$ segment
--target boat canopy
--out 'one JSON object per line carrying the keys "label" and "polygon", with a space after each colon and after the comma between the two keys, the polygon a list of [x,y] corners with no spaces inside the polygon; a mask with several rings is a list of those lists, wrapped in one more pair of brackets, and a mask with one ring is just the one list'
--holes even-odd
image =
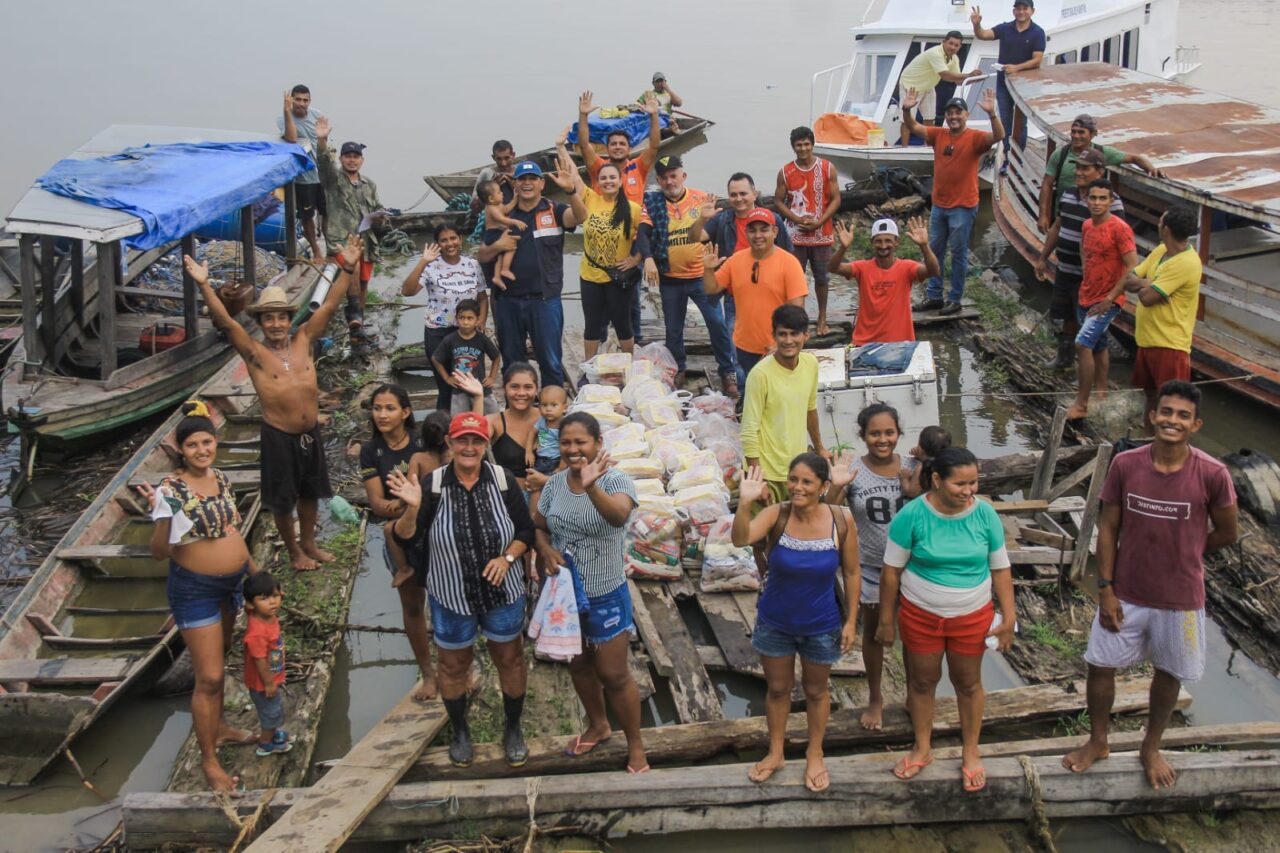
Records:
{"label": "boat canopy", "polygon": [[67,158],[57,163],[22,197],[6,219],[10,233],[49,235],[103,242],[124,238],[130,247],[146,250],[176,240],[206,223],[245,207],[315,166],[302,147],[263,134],[224,130],[116,125],[100,133]]}
{"label": "boat canopy", "polygon": [[[871,15],[879,4],[873,2],[868,8],[868,14],[859,25],[851,28],[850,32],[858,36],[874,34],[912,34],[918,37],[940,37],[950,30],[959,30],[967,40],[972,39],[973,31],[970,19],[971,0],[885,0],[879,18],[872,20]],[[1128,9],[1144,7],[1145,0],[1037,0],[1033,21],[1050,33],[1055,30],[1078,25],[1088,20],[1100,19]],[[989,29],[1003,21],[1012,20],[1008,5],[991,5],[984,14],[983,26]]]}
{"label": "boat canopy", "polygon": [[1068,143],[1071,120],[1081,112],[1094,116],[1099,128],[1098,140],[1129,153],[1143,155],[1165,174],[1164,180],[1133,172],[1132,180],[1157,183],[1161,189],[1191,201],[1280,227],[1280,110],[1104,63],[1054,65],[1009,79],[1016,106],[1059,144]]}

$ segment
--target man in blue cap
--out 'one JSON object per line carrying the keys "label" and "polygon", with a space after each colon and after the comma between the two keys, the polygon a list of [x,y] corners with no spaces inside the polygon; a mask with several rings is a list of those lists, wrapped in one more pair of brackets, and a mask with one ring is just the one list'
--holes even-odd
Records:
{"label": "man in blue cap", "polygon": [[[562,349],[563,313],[561,298],[564,271],[563,252],[565,230],[574,230],[580,222],[568,204],[550,202],[542,195],[546,179],[538,163],[526,160],[516,164],[512,177],[517,203],[508,216],[525,224],[523,232],[509,232],[502,229],[487,229],[475,257],[485,265],[505,251],[513,251],[510,270],[514,277],[503,291],[493,290],[491,301],[504,367],[526,359],[526,341],[531,339],[542,385],[563,385]],[[563,163],[551,176],[560,189],[572,196],[576,191],[572,174]]]}

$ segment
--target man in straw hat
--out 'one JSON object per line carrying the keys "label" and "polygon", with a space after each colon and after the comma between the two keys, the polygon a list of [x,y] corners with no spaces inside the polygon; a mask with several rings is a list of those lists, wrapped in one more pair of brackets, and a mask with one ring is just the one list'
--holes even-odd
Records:
{"label": "man in straw hat", "polygon": [[[319,548],[315,540],[318,500],[333,496],[319,426],[317,373],[311,356],[311,342],[322,334],[347,292],[363,253],[359,236],[351,236],[338,255],[340,271],[323,304],[292,334],[292,311],[284,290],[276,285],[264,288],[257,301],[246,309],[262,331],[263,341],[252,338],[240,323],[231,316],[209,284],[208,263],[197,263],[190,255],[184,257],[185,268],[199,286],[215,326],[224,331],[246,364],[262,409],[260,460],[262,506],[272,513],[296,571],[310,571],[335,558]],[[292,516],[296,505],[300,529],[296,535]]]}

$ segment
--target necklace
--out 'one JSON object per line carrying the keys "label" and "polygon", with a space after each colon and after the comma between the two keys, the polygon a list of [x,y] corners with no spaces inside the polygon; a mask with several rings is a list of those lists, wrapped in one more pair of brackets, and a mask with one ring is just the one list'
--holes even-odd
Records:
{"label": "necklace", "polygon": [[287,372],[291,370],[291,347],[287,342],[284,348],[279,348],[271,347],[272,351],[275,353],[282,363],[284,368]]}

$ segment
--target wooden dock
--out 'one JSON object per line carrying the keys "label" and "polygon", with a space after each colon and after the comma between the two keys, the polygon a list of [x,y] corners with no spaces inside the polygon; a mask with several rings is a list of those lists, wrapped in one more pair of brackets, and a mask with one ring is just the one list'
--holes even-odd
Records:
{"label": "wooden dock", "polygon": [[[660,769],[635,777],[618,771],[560,776],[413,783],[397,786],[352,835],[352,840],[401,841],[450,836],[481,822],[489,835],[521,835],[534,820],[539,827],[574,826],[587,833],[674,832],[722,829],[768,829],[1033,819],[1039,812],[1049,819],[1243,808],[1280,808],[1280,750],[1258,748],[1209,752],[1167,752],[1180,777],[1174,789],[1154,790],[1147,783],[1134,749],[1141,739],[1139,733],[1116,734],[1112,757],[1080,775],[1063,768],[1060,755],[1079,739],[1056,738],[993,745],[986,748],[987,789],[975,795],[961,793],[958,751],[938,750],[937,761],[911,782],[899,782],[889,772],[898,756],[887,752],[826,758],[832,786],[821,794],[812,794],[802,785],[803,761],[792,761],[764,785],[747,780],[748,763]],[[214,795],[133,794],[124,800],[125,841],[136,850],[167,844],[229,844],[240,832]],[[1277,741],[1280,725],[1269,723],[1170,731],[1170,746]],[[307,794],[299,790],[276,791],[263,810],[274,820]],[[266,792],[252,792],[234,804],[241,816],[257,812]]]}

